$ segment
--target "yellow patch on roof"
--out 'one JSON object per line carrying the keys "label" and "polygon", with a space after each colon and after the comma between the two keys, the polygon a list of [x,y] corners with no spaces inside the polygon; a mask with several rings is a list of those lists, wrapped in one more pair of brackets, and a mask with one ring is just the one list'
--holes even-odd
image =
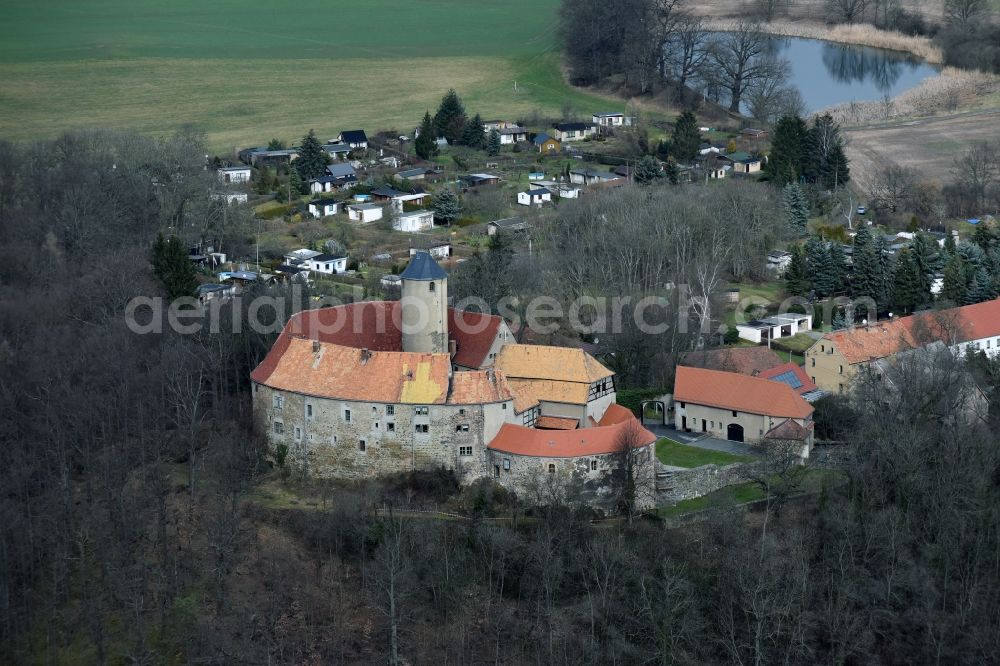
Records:
{"label": "yellow patch on roof", "polygon": [[442,385],[431,376],[431,363],[427,361],[420,361],[415,364],[415,368],[411,371],[411,365],[404,359],[403,366],[403,379],[399,402],[416,404],[433,403],[446,393],[447,381]]}

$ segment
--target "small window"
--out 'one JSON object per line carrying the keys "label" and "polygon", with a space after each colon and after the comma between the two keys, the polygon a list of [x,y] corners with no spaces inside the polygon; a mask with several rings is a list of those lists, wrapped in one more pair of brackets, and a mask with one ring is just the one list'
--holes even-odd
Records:
{"label": "small window", "polygon": [[502,409],[505,410],[506,410],[508,406],[506,402],[502,404]]}
{"label": "small window", "polygon": [[338,439],[337,435],[332,435],[331,439],[331,443],[332,445],[336,445],[338,443]]}
{"label": "small window", "polygon": [[359,451],[364,452],[366,451],[366,441],[362,439],[360,439],[358,445]]}
{"label": "small window", "polygon": [[345,422],[351,422],[351,410],[349,409],[345,409],[344,414],[344,418]]}
{"label": "small window", "polygon": [[840,365],[839,368],[839,374],[843,374],[843,365]]}
{"label": "small window", "polygon": [[738,412],[736,411],[732,411],[732,415],[733,417],[737,417],[738,416]]}
{"label": "small window", "polygon": [[378,430],[380,426],[379,422],[375,421],[377,422],[374,422],[374,429],[377,430]]}
{"label": "small window", "polygon": [[427,406],[418,406],[416,407],[415,408],[415,414],[418,415],[428,415],[429,411]]}
{"label": "small window", "polygon": [[391,416],[394,415],[394,405],[389,404],[391,405],[386,405],[385,410],[387,415]]}
{"label": "small window", "polygon": [[503,461],[503,469],[506,471],[510,471],[511,467],[511,463],[510,459],[505,458]]}
{"label": "small window", "polygon": [[313,418],[313,405],[308,403],[307,403],[305,407],[306,407],[306,416],[309,420]]}
{"label": "small window", "polygon": [[460,446],[459,449],[459,455],[465,457],[469,457],[473,455],[473,446]]}
{"label": "small window", "polygon": [[279,421],[275,421],[274,424],[274,433],[277,434],[283,434],[283,423]]}
{"label": "small window", "polygon": [[680,401],[680,406],[681,408],[685,408],[686,407],[686,403],[682,401],[681,403]]}
{"label": "small window", "polygon": [[435,292],[435,284],[432,280],[430,283],[429,281],[429,291],[431,292]]}
{"label": "small window", "polygon": [[715,424],[714,421],[710,421],[710,428],[714,429],[715,428]]}
{"label": "small window", "polygon": [[254,384],[254,391],[255,393],[259,392],[260,385],[258,384]]}
{"label": "small window", "polygon": [[429,428],[428,424],[415,424],[415,433],[429,433]]}
{"label": "small window", "polygon": [[294,436],[296,441],[302,440],[301,439],[302,433],[300,427],[295,427],[294,432]]}
{"label": "small window", "polygon": [[548,473],[550,474],[554,474],[556,470],[556,467],[554,463],[549,463],[548,466]]}
{"label": "small window", "polygon": [[272,396],[273,402],[273,408],[280,411],[283,407],[284,401],[284,396],[276,393]]}
{"label": "small window", "polygon": [[811,363],[811,367],[815,367],[815,358],[813,357],[810,359]]}
{"label": "small window", "polygon": [[459,415],[463,416],[467,413],[466,412],[465,408],[460,408],[459,411]]}
{"label": "small window", "polygon": [[373,415],[376,414],[377,414],[377,407],[373,405],[372,407],[372,411]]}
{"label": "small window", "polygon": [[593,471],[597,471],[598,467],[598,463],[597,459],[592,459],[590,463],[590,470]]}
{"label": "small window", "polygon": [[460,424],[456,426],[456,432],[469,432],[469,425],[467,424]]}
{"label": "small window", "polygon": [[387,432],[395,432],[395,425],[393,422],[389,422],[388,424],[387,422],[386,428]]}
{"label": "small window", "polygon": [[494,465],[494,477],[499,477],[500,475],[500,468],[498,465]]}

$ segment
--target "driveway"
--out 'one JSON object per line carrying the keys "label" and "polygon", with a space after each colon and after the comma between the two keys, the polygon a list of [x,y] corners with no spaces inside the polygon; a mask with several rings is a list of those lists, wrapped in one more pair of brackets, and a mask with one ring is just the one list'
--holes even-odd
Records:
{"label": "driveway", "polygon": [[759,452],[753,447],[745,443],[715,438],[702,433],[691,433],[677,430],[673,425],[647,425],[646,427],[659,437],[666,437],[683,444],[699,448],[739,455],[758,456]]}

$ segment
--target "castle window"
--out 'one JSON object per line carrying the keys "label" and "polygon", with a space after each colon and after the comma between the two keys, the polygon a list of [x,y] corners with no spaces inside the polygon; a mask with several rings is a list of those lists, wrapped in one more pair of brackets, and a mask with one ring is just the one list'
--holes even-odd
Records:
{"label": "castle window", "polygon": [[295,427],[294,434],[295,440],[297,441],[301,440],[302,435],[301,428],[299,427]]}
{"label": "castle window", "polygon": [[428,415],[430,409],[426,406],[418,406],[416,407],[415,408],[415,414],[418,415]]}
{"label": "castle window", "polygon": [[815,367],[815,358],[813,357],[809,360],[811,360],[811,367]]}
{"label": "castle window", "polygon": [[394,432],[395,430],[395,424],[392,422],[388,422],[386,428],[387,432]]}
{"label": "castle window", "polygon": [[456,432],[469,432],[469,425],[467,424],[460,424],[456,426]]}
{"label": "castle window", "polygon": [[377,414],[377,407],[373,405],[372,408],[372,412],[373,414]]}
{"label": "castle window", "polygon": [[554,474],[556,470],[556,467],[554,463],[549,463],[548,466],[548,473],[550,474]]}
{"label": "castle window", "polygon": [[273,404],[273,408],[280,411],[283,407],[284,401],[284,396],[278,393],[274,393],[272,397]]}
{"label": "castle window", "polygon": [[839,368],[839,373],[842,374],[843,374],[843,365],[840,365]]}
{"label": "castle window", "polygon": [[332,445],[336,445],[338,442],[338,440],[337,435],[332,435],[331,439],[331,443]]}
{"label": "castle window", "polygon": [[254,392],[257,393],[259,392],[260,385],[258,384],[254,384]]}
{"label": "castle window", "polygon": [[374,429],[377,430],[379,429],[379,422],[375,422],[374,425]]}
{"label": "castle window", "polygon": [[685,402],[680,402],[680,406],[681,408],[685,408],[686,404]]}
{"label": "castle window", "polygon": [[351,422],[351,410],[349,409],[345,409],[344,412],[344,418],[345,422]]}
{"label": "castle window", "polygon": [[460,446],[459,449],[459,455],[465,457],[469,457],[473,455],[473,446]]}
{"label": "castle window", "polygon": [[386,405],[386,415],[390,416],[394,415],[394,405],[388,404],[390,405]]}
{"label": "castle window", "polygon": [[592,459],[590,465],[591,472],[592,471],[597,471],[598,467],[598,463],[597,459]]}
{"label": "castle window", "polygon": [[498,478],[500,475],[500,468],[498,465],[494,465],[494,476]]}
{"label": "castle window", "polygon": [[415,424],[415,432],[420,433],[429,433],[429,424]]}
{"label": "castle window", "polygon": [[459,415],[465,416],[466,411],[464,408],[460,408],[459,411]]}
{"label": "castle window", "polygon": [[504,460],[503,458],[503,468],[504,470],[509,472],[511,468],[511,463],[510,459],[505,458]]}
{"label": "castle window", "polygon": [[308,402],[305,406],[306,418],[308,419],[312,419],[313,417],[313,405],[309,403]]}
{"label": "castle window", "polygon": [[283,423],[280,421],[275,421],[274,424],[274,433],[277,434],[283,434]]}
{"label": "castle window", "polygon": [[502,409],[506,410],[507,408],[507,404],[506,402],[502,404]]}
{"label": "castle window", "polygon": [[432,280],[430,283],[429,281],[429,291],[431,292],[435,292],[435,284]]}
{"label": "castle window", "polygon": [[360,439],[358,445],[359,451],[364,452],[366,451],[366,441],[362,439]]}
{"label": "castle window", "polygon": [[738,416],[738,412],[734,410],[733,412],[732,410],[732,415],[733,417],[737,417]]}

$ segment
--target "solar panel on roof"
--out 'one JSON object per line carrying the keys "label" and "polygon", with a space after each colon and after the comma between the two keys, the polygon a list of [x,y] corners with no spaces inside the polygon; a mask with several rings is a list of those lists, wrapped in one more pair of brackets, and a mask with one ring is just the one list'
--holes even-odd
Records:
{"label": "solar panel on roof", "polygon": [[800,388],[803,385],[802,382],[795,372],[790,370],[780,374],[772,378],[772,381],[779,381],[788,384],[791,388],[796,389]]}

